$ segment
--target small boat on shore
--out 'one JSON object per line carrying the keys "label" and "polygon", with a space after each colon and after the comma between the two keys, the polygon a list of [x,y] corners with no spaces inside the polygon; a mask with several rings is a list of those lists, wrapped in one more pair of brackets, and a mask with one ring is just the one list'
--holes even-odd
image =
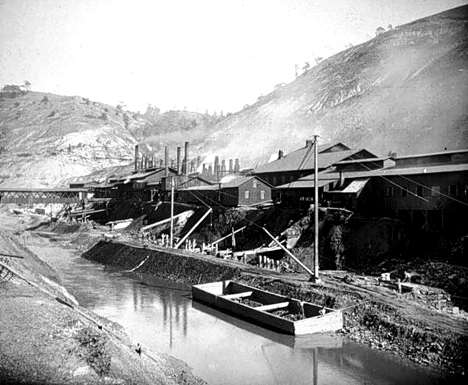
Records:
{"label": "small boat on shore", "polygon": [[192,286],[192,296],[194,300],[202,302],[215,308],[281,332],[296,335],[338,331],[343,328],[343,316],[340,310],[328,308],[269,292],[232,281],[228,280]]}

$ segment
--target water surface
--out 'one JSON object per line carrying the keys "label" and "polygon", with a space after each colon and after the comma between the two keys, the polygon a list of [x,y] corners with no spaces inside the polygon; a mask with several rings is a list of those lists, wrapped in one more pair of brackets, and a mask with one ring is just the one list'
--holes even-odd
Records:
{"label": "water surface", "polygon": [[436,384],[444,382],[441,378],[428,370],[413,365],[386,353],[377,351],[334,335],[318,335],[296,338],[271,331],[225,314],[191,300],[190,291],[185,287],[166,281],[124,272],[85,260],[72,250],[42,240],[30,247],[58,271],[66,288],[76,297],[80,304],[101,315],[121,324],[133,340],[154,351],[164,352],[186,361],[196,374],[212,384],[276,384],[280,385],[297,384]]}

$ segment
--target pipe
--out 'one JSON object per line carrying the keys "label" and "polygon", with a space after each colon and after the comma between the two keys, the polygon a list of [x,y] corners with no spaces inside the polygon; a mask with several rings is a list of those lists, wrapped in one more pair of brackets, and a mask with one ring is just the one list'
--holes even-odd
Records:
{"label": "pipe", "polygon": [[188,237],[203,221],[212,211],[212,210],[211,206],[200,219],[189,231],[175,246],[174,248],[177,249]]}
{"label": "pipe", "polygon": [[275,238],[273,236],[265,227],[262,227],[265,232],[266,232],[268,236],[270,236],[273,241],[282,249],[297,263],[307,272],[312,276],[314,276],[314,273],[305,265],[295,256],[287,249]]}

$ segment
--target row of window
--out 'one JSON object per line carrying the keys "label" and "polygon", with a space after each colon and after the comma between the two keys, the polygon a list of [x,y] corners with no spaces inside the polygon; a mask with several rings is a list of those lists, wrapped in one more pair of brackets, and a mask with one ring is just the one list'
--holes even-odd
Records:
{"label": "row of window", "polygon": [[[244,196],[245,200],[249,200],[250,198],[250,192],[249,190],[245,190],[244,192]],[[265,199],[265,192],[266,191],[262,190],[260,192],[260,199],[263,200]]]}
{"label": "row of window", "polygon": [[[438,197],[445,194],[441,194],[441,187],[437,185],[431,186],[427,186],[417,185],[414,191],[409,188],[402,188],[393,186],[389,186],[385,188],[385,197],[394,197],[398,196],[405,197],[409,195],[416,195],[422,197],[427,196],[431,196]],[[460,195],[459,186],[454,184],[448,186],[448,195],[455,197]],[[466,186],[464,191],[467,192],[468,190],[468,186]]]}

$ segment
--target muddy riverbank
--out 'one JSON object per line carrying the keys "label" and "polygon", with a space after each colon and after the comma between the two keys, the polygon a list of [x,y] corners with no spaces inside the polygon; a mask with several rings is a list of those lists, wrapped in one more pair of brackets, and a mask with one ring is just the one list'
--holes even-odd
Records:
{"label": "muddy riverbank", "polygon": [[174,254],[162,249],[143,247],[136,244],[101,241],[82,255],[86,258],[108,265],[120,266],[129,270],[138,266],[139,272],[190,284],[201,283],[224,279],[236,279],[250,285],[303,300],[338,308],[345,308],[345,334],[354,340],[365,343],[376,349],[388,351],[409,359],[420,364],[438,368],[442,372],[464,375],[467,352],[467,320],[461,317],[434,310],[408,295],[398,293],[386,288],[359,284],[361,277],[348,273],[328,271],[323,273],[321,284],[309,283],[305,275],[297,274],[281,275],[277,272],[254,269],[236,262],[216,259],[179,250]]}
{"label": "muddy riverbank", "polygon": [[166,355],[153,352],[146,349],[139,355],[136,350],[137,346],[127,335],[121,326],[97,315],[78,304],[74,298],[60,284],[60,279],[54,270],[31,252],[25,244],[24,228],[30,221],[15,221],[2,216],[0,223],[0,253],[18,256],[23,258],[1,258],[0,291],[0,383],[63,384],[204,384],[204,381],[192,375],[190,368],[183,362]]}

